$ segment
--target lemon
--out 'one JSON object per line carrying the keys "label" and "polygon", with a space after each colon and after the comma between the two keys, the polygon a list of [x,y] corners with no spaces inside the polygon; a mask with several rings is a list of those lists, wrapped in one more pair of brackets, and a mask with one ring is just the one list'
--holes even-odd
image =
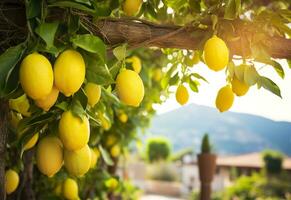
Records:
{"label": "lemon", "polygon": [[55,188],[54,190],[54,194],[58,196],[61,196],[62,194],[63,187],[63,183],[61,182],[59,182]]}
{"label": "lemon", "polygon": [[16,190],[18,186],[19,182],[19,176],[17,172],[11,169],[10,169],[5,172],[5,189],[7,194],[10,194]]}
{"label": "lemon", "polygon": [[218,37],[214,35],[214,36],[206,41],[204,48],[204,58],[207,65],[210,69],[215,71],[219,71],[225,68],[228,63],[229,57],[229,51],[224,41]]}
{"label": "lemon", "polygon": [[81,86],[84,81],[85,75],[85,63],[83,58],[81,54],[74,50],[66,50],[59,55],[54,65],[55,86],[56,86],[59,91],[63,93],[66,97],[70,96],[79,90]]}
{"label": "lemon", "polygon": [[41,108],[45,111],[47,111],[54,105],[57,100],[59,93],[58,89],[55,87],[53,87],[50,93],[51,94],[48,94],[45,98],[37,100],[35,100],[36,105]]}
{"label": "lemon", "polygon": [[117,180],[114,178],[110,178],[105,181],[105,186],[111,190],[115,190],[113,189],[117,188],[118,184],[118,180]]}
{"label": "lemon", "polygon": [[141,79],[137,73],[131,70],[124,70],[118,74],[116,81],[116,87],[118,95],[121,101],[127,105],[131,106],[138,107],[143,99],[144,95],[144,87],[143,83]]}
{"label": "lemon", "polygon": [[128,121],[128,117],[125,113],[121,113],[118,117],[119,119],[122,123],[126,123]]}
{"label": "lemon", "polygon": [[33,53],[25,57],[21,63],[20,68],[19,77],[21,85],[24,91],[27,95],[33,99],[41,99],[48,95],[52,89],[54,79],[52,66],[49,61],[46,57],[42,55],[37,53]]}
{"label": "lemon", "polygon": [[16,113],[12,111],[10,111],[10,123],[13,128],[17,129],[17,125],[18,127],[19,122],[22,118],[22,115],[20,113]]}
{"label": "lemon", "polygon": [[59,171],[63,164],[63,150],[61,141],[56,137],[47,136],[40,140],[40,141],[37,146],[36,156],[37,166],[38,168],[41,172],[49,177],[53,177],[52,176]]}
{"label": "lemon", "polygon": [[89,169],[91,165],[91,152],[89,147],[87,146],[89,145],[85,145],[84,147],[78,150],[72,151],[65,149],[64,154],[64,163],[65,167],[70,174],[74,176],[83,176]]}
{"label": "lemon", "polygon": [[37,142],[39,137],[39,133],[37,133],[32,136],[34,137],[31,137],[29,141],[25,144],[23,148],[24,150],[25,151],[34,147]]}
{"label": "lemon", "polygon": [[92,107],[93,107],[99,102],[101,95],[101,87],[98,85],[94,83],[88,82],[90,83],[87,83],[84,89],[86,93],[88,100],[88,104]]}
{"label": "lemon", "polygon": [[120,150],[121,152],[120,147],[120,146],[116,144],[116,146],[115,144],[112,148],[111,146],[110,152],[111,156],[115,158],[119,156],[120,154]]}
{"label": "lemon", "polygon": [[100,156],[96,154],[94,150],[95,149],[90,148],[91,156],[91,161],[90,168],[94,168],[96,165],[97,161],[99,157]]}
{"label": "lemon", "polygon": [[129,16],[133,16],[133,15],[137,14],[143,2],[142,0],[125,0],[123,4],[123,10],[125,14]]}
{"label": "lemon", "polygon": [[176,98],[177,102],[181,105],[183,105],[187,103],[189,99],[189,94],[186,87],[185,86],[181,84],[182,85],[179,85],[176,91]]}
{"label": "lemon", "polygon": [[70,111],[65,111],[62,115],[59,124],[59,135],[62,142],[65,148],[69,150],[77,150],[82,148],[87,144],[89,140],[90,132],[89,122],[87,118],[84,115],[82,119],[78,117],[73,115],[74,114]]}
{"label": "lemon", "polygon": [[24,116],[30,116],[30,112],[28,111],[30,107],[29,101],[26,95],[27,94],[23,94],[23,95],[15,99],[10,99],[9,102],[9,108],[13,110],[18,112]]}
{"label": "lemon", "polygon": [[154,68],[153,75],[153,80],[157,82],[161,80],[163,75],[162,70],[158,68],[156,68],[155,70]]}
{"label": "lemon", "polygon": [[106,146],[109,147],[116,143],[117,142],[117,138],[113,135],[111,134],[107,136],[106,141]]}
{"label": "lemon", "polygon": [[100,156],[100,152],[96,146],[94,149],[93,147],[93,150],[97,158],[97,162]]}
{"label": "lemon", "polygon": [[232,90],[237,96],[241,96],[245,95],[248,91],[249,90],[249,86],[242,81],[239,80],[235,77],[237,76],[234,76],[232,82],[231,81],[232,86]]}
{"label": "lemon", "polygon": [[140,61],[139,57],[135,56],[133,56],[125,60],[128,62],[132,63],[133,70],[137,73],[140,73],[142,67],[141,63],[141,59]]}
{"label": "lemon", "polygon": [[78,186],[76,181],[70,178],[68,178],[64,181],[63,186],[63,196],[67,199],[71,200],[78,199]]}
{"label": "lemon", "polygon": [[107,131],[108,130],[111,128],[111,123],[107,116],[104,116],[104,114],[100,112],[98,112],[98,118],[101,124],[101,126],[103,129]]}
{"label": "lemon", "polygon": [[230,109],[234,101],[234,95],[230,86],[229,85],[225,85],[227,86],[222,87],[218,92],[216,99],[216,106],[219,111],[222,112],[226,111]]}

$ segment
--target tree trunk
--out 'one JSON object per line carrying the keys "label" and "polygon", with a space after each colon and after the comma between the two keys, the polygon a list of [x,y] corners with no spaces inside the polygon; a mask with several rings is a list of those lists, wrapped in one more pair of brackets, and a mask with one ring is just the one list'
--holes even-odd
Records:
{"label": "tree trunk", "polygon": [[8,101],[0,99],[0,199],[6,200],[5,183],[5,157],[6,147],[6,143],[8,128],[8,122],[9,112]]}
{"label": "tree trunk", "polygon": [[24,199],[29,200],[35,200],[35,195],[32,187],[33,181],[33,166],[34,168],[33,161],[34,149],[32,149],[27,152],[25,152],[24,157],[24,162],[25,166],[23,174],[24,176],[24,181],[23,179],[24,188],[22,192],[21,190],[21,196],[20,200]]}

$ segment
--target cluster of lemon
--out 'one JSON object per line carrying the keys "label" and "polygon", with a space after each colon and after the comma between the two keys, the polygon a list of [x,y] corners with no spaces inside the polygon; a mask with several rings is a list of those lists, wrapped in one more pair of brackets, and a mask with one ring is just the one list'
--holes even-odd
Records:
{"label": "cluster of lemon", "polygon": [[[233,104],[234,100],[234,94],[238,96],[242,96],[246,94],[249,89],[249,85],[245,82],[251,82],[245,80],[244,73],[247,69],[248,71],[250,67],[244,64],[238,66],[237,69],[240,73],[233,73],[232,77],[230,77],[230,83],[221,88],[218,92],[216,99],[216,106],[219,111],[222,112],[229,110]],[[224,41],[215,35],[207,40],[204,47],[204,60],[206,64],[211,70],[216,71],[220,71],[224,69],[227,65],[229,60],[229,51]],[[189,99],[189,94],[186,87],[182,84],[177,87],[176,94],[176,98],[177,102],[183,105],[187,103]],[[192,60],[192,64],[199,62],[198,54],[194,54]]]}

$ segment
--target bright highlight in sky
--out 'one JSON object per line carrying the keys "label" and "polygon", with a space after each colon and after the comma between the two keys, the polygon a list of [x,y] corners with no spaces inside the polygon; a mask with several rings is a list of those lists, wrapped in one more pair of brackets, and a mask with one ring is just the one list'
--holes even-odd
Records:
{"label": "bright highlight in sky", "polygon": [[[280,78],[275,71],[271,66],[260,67],[264,65],[256,66],[256,67],[260,75],[263,75],[271,79],[280,87],[281,91],[282,99],[278,97],[270,92],[262,88],[258,90],[256,85],[252,86],[246,95],[242,97],[235,97],[234,103],[230,111],[246,113],[258,115],[278,121],[291,121],[291,72],[286,61],[284,60],[276,60],[281,64],[285,71],[285,78],[283,79]],[[188,88],[190,94],[190,98],[188,104],[193,103],[206,106],[215,107],[215,100],[218,90],[226,84],[225,75],[225,71],[218,72],[214,72],[210,70],[203,64],[199,64],[193,67],[193,71],[198,73],[205,77],[209,82],[209,84],[202,81],[200,81],[199,93],[194,93]],[[174,93],[175,89],[173,87],[173,92],[168,100],[164,104],[156,106],[155,108],[159,114],[179,108],[181,106],[176,102]]]}

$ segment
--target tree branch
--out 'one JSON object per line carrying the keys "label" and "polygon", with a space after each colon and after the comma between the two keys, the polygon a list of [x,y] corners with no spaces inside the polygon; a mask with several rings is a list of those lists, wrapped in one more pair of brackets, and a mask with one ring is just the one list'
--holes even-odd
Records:
{"label": "tree branch", "polygon": [[[88,20],[84,19],[82,21],[94,34],[100,36],[109,45],[113,47],[119,44],[128,43],[130,48],[145,47],[175,48],[193,50],[202,49],[204,44],[205,40],[211,36],[211,31],[204,29],[200,29],[193,27],[167,26],[149,23],[146,23],[142,21],[122,19],[106,19],[98,21],[94,24],[91,24]],[[272,58],[282,58],[291,59],[291,39],[287,39],[283,37],[277,36],[270,37],[266,35],[261,43],[263,43],[267,51]],[[225,40],[232,54],[250,56],[251,52],[249,39],[249,35],[241,34],[241,37],[236,40],[232,41]],[[242,26],[241,30],[245,30]]]}

